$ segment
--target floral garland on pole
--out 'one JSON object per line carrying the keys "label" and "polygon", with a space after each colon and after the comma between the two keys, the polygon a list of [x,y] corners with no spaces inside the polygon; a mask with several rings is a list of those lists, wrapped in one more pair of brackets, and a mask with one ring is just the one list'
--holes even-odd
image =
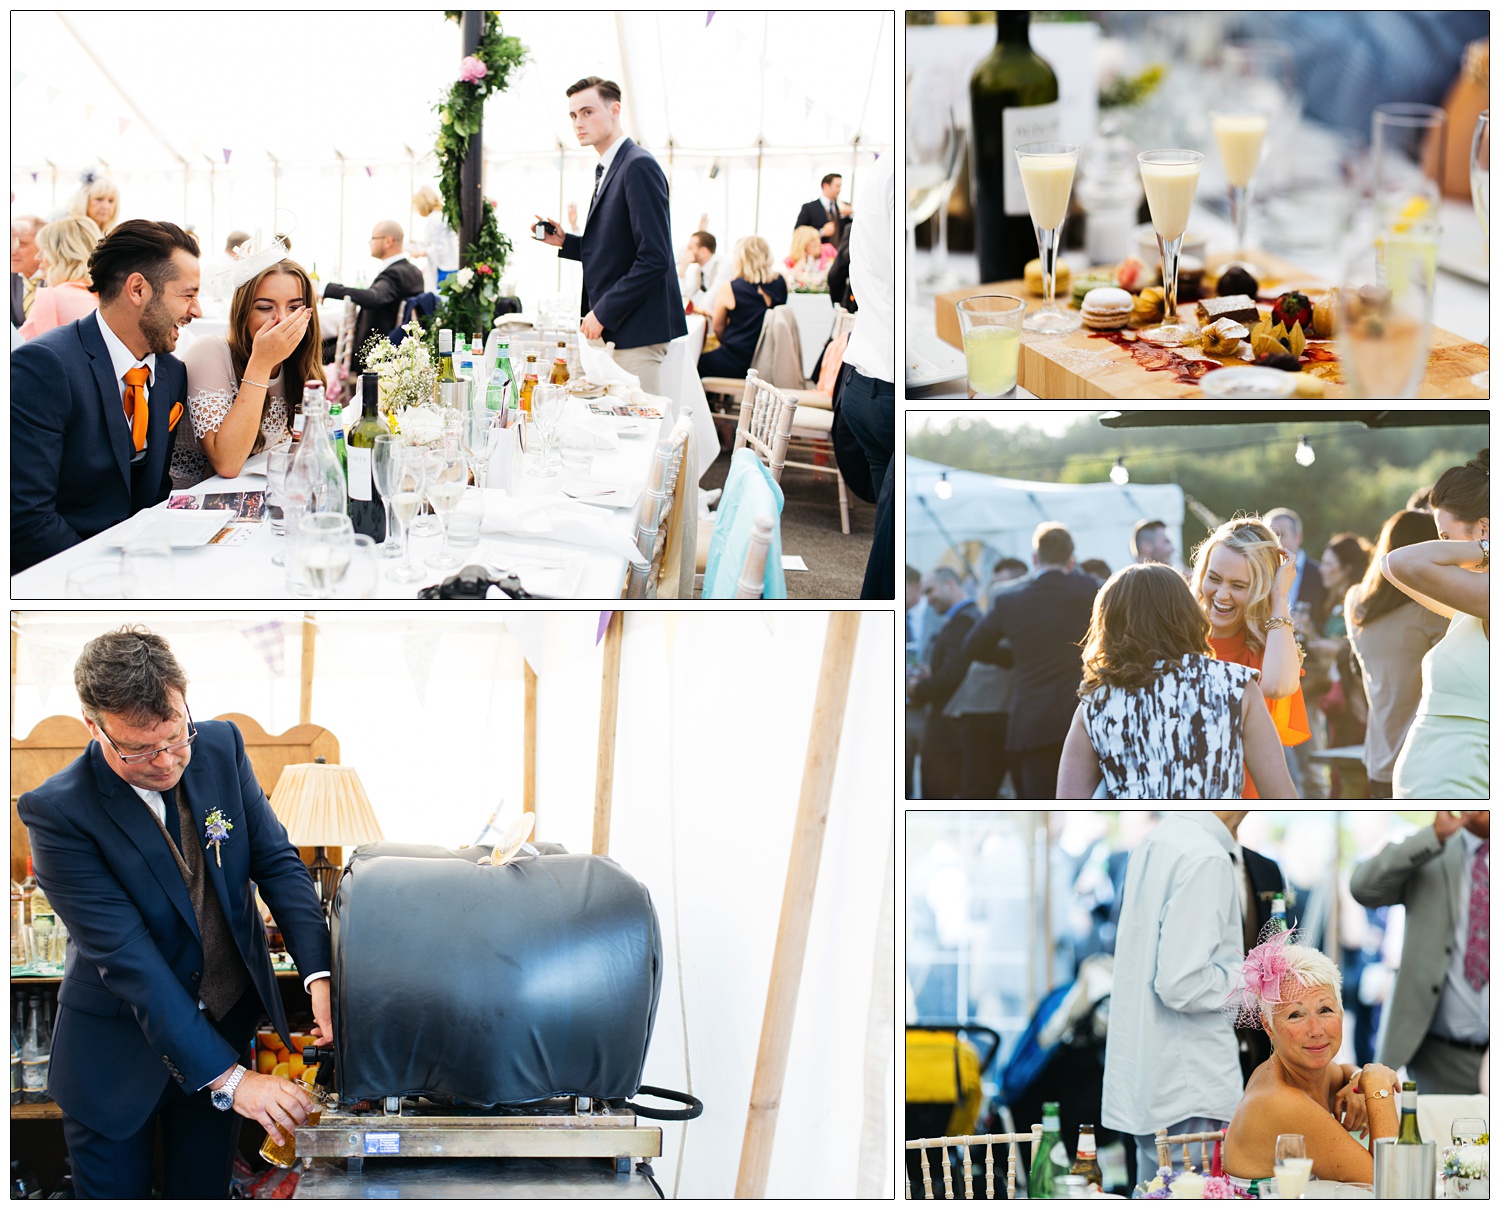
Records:
{"label": "floral garland on pole", "polygon": [[[492,93],[504,90],[512,72],[525,60],[526,50],[519,39],[502,34],[498,11],[484,12],[480,42],[472,54],[462,60],[459,74],[446,99],[434,107],[440,118],[436,146],[440,169],[440,188],[445,222],[456,232],[462,229],[460,180],[471,137],[481,129],[485,102]],[[463,251],[463,267],[439,285],[440,305],[426,336],[436,357],[436,333],[444,327],[463,334],[488,333],[499,294],[500,274],[512,249],[511,240],[499,231],[492,204],[484,206],[477,238]],[[447,11],[445,17],[461,23],[462,11]]]}

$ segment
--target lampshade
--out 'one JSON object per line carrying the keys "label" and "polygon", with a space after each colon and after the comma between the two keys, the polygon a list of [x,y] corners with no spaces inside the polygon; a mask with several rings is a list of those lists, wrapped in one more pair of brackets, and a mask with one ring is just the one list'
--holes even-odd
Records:
{"label": "lampshade", "polygon": [[383,834],[356,770],[351,766],[315,763],[285,765],[271,797],[273,809],[286,828],[293,843],[300,846],[339,846],[350,848],[372,840],[383,839]]}

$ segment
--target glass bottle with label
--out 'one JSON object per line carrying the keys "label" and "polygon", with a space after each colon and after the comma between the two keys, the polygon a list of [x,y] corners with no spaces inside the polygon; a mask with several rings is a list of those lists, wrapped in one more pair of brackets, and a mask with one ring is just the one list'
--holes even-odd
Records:
{"label": "glass bottle with label", "polygon": [[1075,1160],[1071,1170],[1072,1175],[1084,1177],[1089,1186],[1102,1193],[1103,1180],[1101,1170],[1098,1164],[1093,1124],[1081,1125]]}
{"label": "glass bottle with label", "polygon": [[374,481],[373,462],[375,438],[391,431],[379,411],[379,375],[367,372],[360,378],[361,408],[359,420],[347,436],[349,514],[356,533],[368,535],[378,544],[386,540],[386,517],[383,499]]}

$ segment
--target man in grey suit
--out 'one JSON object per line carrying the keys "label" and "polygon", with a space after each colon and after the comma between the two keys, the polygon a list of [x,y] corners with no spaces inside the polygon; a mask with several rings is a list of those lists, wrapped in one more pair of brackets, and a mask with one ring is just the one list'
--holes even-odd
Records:
{"label": "man in grey suit", "polygon": [[1366,908],[1403,903],[1406,916],[1401,965],[1395,989],[1383,1021],[1378,1062],[1394,1069],[1404,1064],[1420,1093],[1467,1094],[1477,1093],[1480,1065],[1489,1041],[1489,958],[1488,811],[1439,812],[1432,826],[1386,848],[1354,870],[1349,886],[1354,899]]}

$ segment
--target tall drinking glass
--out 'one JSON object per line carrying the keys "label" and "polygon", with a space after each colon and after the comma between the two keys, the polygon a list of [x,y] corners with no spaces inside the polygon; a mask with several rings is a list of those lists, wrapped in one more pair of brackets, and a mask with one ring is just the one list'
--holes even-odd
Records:
{"label": "tall drinking glass", "polygon": [[[286,530],[284,487],[294,448],[288,443],[268,451],[267,459],[267,510],[273,535],[277,539],[285,539]],[[273,566],[284,566],[285,552],[284,541],[277,541],[272,559]]]}
{"label": "tall drinking glass", "polygon": [[380,493],[384,504],[387,538],[376,548],[379,558],[388,559],[400,557],[402,546],[395,536],[390,498],[401,451],[405,448],[403,439],[399,434],[383,433],[376,436],[372,461],[372,474],[375,487]]}
{"label": "tall drinking glass", "polygon": [[1020,349],[1020,332],[1026,308],[1024,299],[1003,295],[980,295],[959,301],[957,310],[966,359],[970,397],[985,399],[1013,398],[1017,387]]}
{"label": "tall drinking glass", "polygon": [[[935,96],[925,81],[909,79],[907,93],[906,139],[905,151],[907,191],[906,217],[908,265],[915,265],[915,230],[944,205],[959,172],[963,149],[963,132],[949,100]],[[918,296],[917,274],[909,273],[909,294],[914,301]]]}
{"label": "tall drinking glass", "polygon": [[1419,243],[1377,238],[1361,238],[1347,261],[1338,300],[1340,314],[1339,342],[1350,398],[1415,398],[1424,373],[1431,331],[1433,262]]}
{"label": "tall drinking glass", "polygon": [[1379,226],[1399,234],[1431,228],[1435,257],[1436,231],[1440,226],[1441,182],[1444,176],[1445,112],[1439,107],[1413,103],[1388,103],[1376,107],[1372,120],[1372,146],[1374,199]]}
{"label": "tall drinking glass", "polygon": [[296,556],[299,570],[314,596],[323,599],[332,598],[351,562],[354,533],[350,518],[344,513],[324,512],[306,514],[300,520]]}
{"label": "tall drinking glass", "polygon": [[400,532],[403,556],[401,564],[388,573],[391,579],[401,583],[413,583],[425,577],[426,573],[412,565],[410,545],[411,541],[410,526],[422,504],[427,480],[426,451],[420,448],[403,447],[398,460],[389,498],[393,517]]}
{"label": "tall drinking glass", "polygon": [[533,425],[541,441],[537,460],[532,472],[539,477],[548,477],[559,474],[551,453],[552,435],[560,419],[567,397],[566,386],[538,385],[533,393],[532,416]]}
{"label": "tall drinking glass", "polygon": [[1162,259],[1164,291],[1163,324],[1140,333],[1141,338],[1163,345],[1178,345],[1195,334],[1197,329],[1180,321],[1176,310],[1180,253],[1192,208],[1204,156],[1200,152],[1182,149],[1161,149],[1141,152],[1138,157],[1142,179]]}
{"label": "tall drinking glass", "polygon": [[1277,1137],[1275,1148],[1276,1156],[1273,1171],[1276,1178],[1278,1195],[1284,1200],[1299,1200],[1302,1196],[1311,1174],[1312,1160],[1306,1156],[1305,1137],[1299,1134],[1282,1134]]}
{"label": "tall drinking glass", "polygon": [[1017,146],[1015,152],[1030,213],[1035,228],[1043,274],[1043,304],[1025,319],[1023,326],[1028,331],[1046,334],[1062,334],[1079,329],[1082,317],[1059,306],[1055,299],[1055,272],[1062,228],[1066,219],[1079,150],[1075,143],[1035,142]]}
{"label": "tall drinking glass", "polygon": [[444,455],[435,468],[429,463],[429,480],[426,490],[427,497],[443,528],[443,542],[440,552],[427,560],[428,566],[441,569],[452,569],[461,566],[462,561],[450,551],[448,536],[448,519],[467,488],[467,465],[461,453],[456,458]]}
{"label": "tall drinking glass", "polygon": [[1252,192],[1252,182],[1264,155],[1269,118],[1266,112],[1248,108],[1211,108],[1210,120],[1228,183],[1232,219],[1236,230],[1236,254],[1249,272],[1258,277],[1262,271],[1244,260],[1247,244],[1246,236]]}
{"label": "tall drinking glass", "polygon": [[[1487,242],[1488,236],[1488,217],[1489,183],[1488,160],[1490,133],[1489,113],[1486,109],[1479,115],[1471,145],[1470,168],[1471,194]],[[1486,391],[1489,389],[1489,371],[1485,370],[1470,377],[1471,384]]]}

